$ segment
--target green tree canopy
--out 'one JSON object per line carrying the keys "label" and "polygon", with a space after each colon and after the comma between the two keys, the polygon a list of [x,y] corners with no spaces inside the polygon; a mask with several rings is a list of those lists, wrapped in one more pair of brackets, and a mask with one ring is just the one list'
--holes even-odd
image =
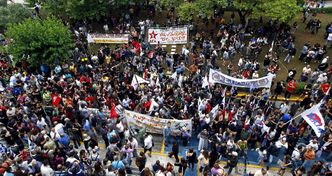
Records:
{"label": "green tree canopy", "polygon": [[45,0],[42,5],[47,11],[56,16],[65,17],[76,20],[91,20],[95,19],[99,20],[103,17],[104,17],[110,12],[111,6],[111,1],[109,0]]}
{"label": "green tree canopy", "polygon": [[18,24],[13,24],[9,25],[7,32],[5,33],[6,37],[13,39],[9,46],[8,50],[14,57],[14,62],[25,60],[33,66],[36,66],[40,64],[52,64],[57,61],[62,62],[67,60],[71,56],[71,52],[73,48],[73,43],[71,33],[69,29],[59,20],[54,18],[48,18],[44,20],[36,20],[28,19]]}
{"label": "green tree canopy", "polygon": [[[256,18],[265,17],[270,18],[274,20],[278,20],[282,22],[287,22],[291,20],[301,9],[298,5],[298,0],[238,0],[232,0],[234,10],[238,11],[242,22],[244,22],[249,18]],[[201,16],[209,18],[212,16],[216,7],[226,7],[228,3],[228,0],[208,0],[210,1],[202,0],[196,0],[191,3],[186,2],[182,2],[179,7],[180,11],[178,11],[180,18],[185,21],[189,19],[190,14],[186,12],[190,10],[194,13],[198,14]],[[166,1],[173,1],[171,0],[163,0]],[[184,10],[185,12],[180,12]]]}
{"label": "green tree canopy", "polygon": [[4,28],[10,23],[18,23],[26,19],[27,18],[31,17],[31,10],[21,4],[9,4],[8,6],[4,7],[0,7],[0,28]]}

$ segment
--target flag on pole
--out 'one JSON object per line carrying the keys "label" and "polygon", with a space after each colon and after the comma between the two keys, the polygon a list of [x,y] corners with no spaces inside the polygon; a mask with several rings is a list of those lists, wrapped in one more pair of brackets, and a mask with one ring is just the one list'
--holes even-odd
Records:
{"label": "flag on pole", "polygon": [[202,88],[207,88],[205,87],[209,86],[209,84],[207,76],[206,75],[203,79],[202,84]]}
{"label": "flag on pole", "polygon": [[225,109],[226,103],[226,93],[227,89],[225,86],[223,93],[222,97],[223,96],[222,104],[224,109]]}
{"label": "flag on pole", "polygon": [[188,110],[187,105],[188,104],[185,104],[184,107],[183,111],[184,111],[185,114]]}
{"label": "flag on pole", "polygon": [[199,112],[203,109],[201,109],[203,102],[199,96],[198,103],[198,112]]}
{"label": "flag on pole", "polygon": [[159,75],[157,75],[157,77],[155,85],[157,87],[161,87],[159,77]]}
{"label": "flag on pole", "polygon": [[309,109],[308,109],[300,114],[305,121],[311,126],[315,133],[316,133],[317,137],[320,137],[323,131],[324,133],[325,129],[325,122],[323,117],[320,112],[320,108],[321,104],[320,103],[315,105]]}
{"label": "flag on pole", "polygon": [[178,86],[181,87],[182,87],[183,77],[180,73],[178,81]]}
{"label": "flag on pole", "polygon": [[172,77],[175,81],[177,78],[177,72],[176,71],[171,75],[171,79]]}
{"label": "flag on pole", "polygon": [[28,148],[30,152],[36,148],[36,144],[34,143],[28,138]]}
{"label": "flag on pole", "polygon": [[118,114],[116,110],[116,106],[114,102],[111,103],[110,112],[110,117],[111,119],[115,119],[118,118],[119,115]]}
{"label": "flag on pole", "polygon": [[219,108],[219,104],[217,104],[211,111],[210,113],[212,114],[212,119],[213,119],[217,116]]}
{"label": "flag on pole", "polygon": [[134,75],[131,83],[131,86],[136,90],[139,84],[145,83],[149,83],[149,81],[147,81],[141,77],[137,75]]}
{"label": "flag on pole", "polygon": [[156,107],[157,107],[158,109],[159,105],[153,98],[151,101],[151,104],[149,108],[149,112],[153,111],[155,106]]}

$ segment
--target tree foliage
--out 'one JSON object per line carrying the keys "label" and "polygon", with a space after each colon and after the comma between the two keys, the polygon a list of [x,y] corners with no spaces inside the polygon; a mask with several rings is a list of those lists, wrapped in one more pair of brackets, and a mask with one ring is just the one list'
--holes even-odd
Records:
{"label": "tree foliage", "polygon": [[278,20],[281,22],[287,22],[291,20],[301,9],[302,8],[298,6],[297,1],[298,0],[268,0],[270,1],[262,0],[233,0],[234,7],[238,10],[246,17],[256,18],[265,17],[270,18],[274,20]]}
{"label": "tree foliage", "polygon": [[71,19],[78,20],[91,20],[95,19],[99,20],[103,17],[104,17],[110,12],[111,6],[111,1],[109,0],[46,0],[43,4],[44,8],[49,12],[56,16],[67,17]]}
{"label": "tree foliage", "polygon": [[[301,9],[298,5],[298,0],[239,0],[232,0],[231,3],[234,9],[238,11],[242,21],[245,21],[245,18],[256,18],[265,17],[270,18],[274,20],[278,20],[282,22],[287,22],[291,20]],[[178,12],[181,19],[185,21],[189,19],[191,13],[186,13],[190,10],[195,13],[203,17],[209,18],[213,15],[215,8],[220,7],[227,7],[229,0],[208,0],[210,1],[202,0],[196,0],[191,3],[185,2],[187,3],[181,3],[179,7],[180,10]],[[175,0],[162,0],[165,1],[177,1]],[[186,12],[181,12],[184,10]]]}
{"label": "tree foliage", "polygon": [[0,7],[6,7],[7,5],[7,0],[0,0]]}
{"label": "tree foliage", "polygon": [[66,60],[70,57],[73,46],[72,36],[70,31],[61,21],[54,18],[48,18],[44,20],[36,20],[28,19],[21,23],[17,24],[11,24],[5,34],[7,37],[12,39],[12,41],[9,45],[8,51],[14,56],[14,62],[25,60],[29,63],[34,66],[41,64],[51,64],[58,61],[62,62]]}
{"label": "tree foliage", "polygon": [[31,10],[25,7],[24,5],[20,4],[9,4],[8,6],[4,7],[0,7],[0,28],[4,28],[5,27],[10,23],[18,23],[26,19],[27,18],[31,17]]}

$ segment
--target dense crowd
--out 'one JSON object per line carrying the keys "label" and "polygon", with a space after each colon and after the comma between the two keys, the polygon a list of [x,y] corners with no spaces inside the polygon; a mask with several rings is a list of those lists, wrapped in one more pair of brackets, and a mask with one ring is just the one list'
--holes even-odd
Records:
{"label": "dense crowd", "polygon": [[[231,175],[238,172],[237,166],[240,161],[247,162],[249,153],[256,153],[262,166],[278,166],[280,176],[290,167],[292,175],[328,175],[332,173],[332,103],[328,98],[322,110],[325,120],[326,130],[321,137],[317,137],[308,124],[303,119],[291,120],[300,112],[319,102],[329,90],[329,79],[332,72],[327,54],[328,48],[332,41],[331,25],[326,27],[327,45],[305,43],[298,60],[306,63],[303,70],[289,69],[287,77],[275,82],[271,90],[251,88],[249,95],[238,97],[238,89],[216,84],[202,87],[203,78],[211,68],[217,69],[224,68],[229,76],[244,79],[258,78],[269,74],[278,75],[281,64],[290,62],[296,54],[294,31],[298,28],[296,23],[291,26],[272,21],[258,25],[235,24],[233,17],[228,23],[222,17],[222,13],[217,13],[215,21],[218,32],[209,34],[193,29],[194,34],[189,46],[184,45],[180,53],[170,54],[160,45],[153,46],[143,41],[144,37],[142,30],[149,25],[153,25],[153,21],[147,20],[136,26],[123,24],[131,23],[131,15],[126,15],[123,23],[115,18],[109,23],[110,27],[130,32],[131,38],[128,44],[118,45],[113,48],[102,45],[96,53],[89,53],[86,38],[89,28],[84,24],[74,25],[73,31],[76,35],[76,47],[70,62],[51,66],[44,65],[33,69],[25,62],[18,62],[14,67],[9,56],[3,54],[0,63],[0,143],[1,161],[0,175],[41,175],[45,176],[60,175],[124,175],[132,173],[131,168],[137,166],[142,176],[159,175],[173,176],[183,174],[197,164],[202,175]],[[160,118],[175,119],[192,119],[193,129],[182,129],[180,133],[174,133],[168,124],[163,130],[165,145],[172,147],[169,157],[175,156],[176,162],[164,164],[158,160],[151,168],[145,164],[154,146],[153,135],[147,133],[145,128],[133,132],[126,124],[123,113],[125,109]],[[196,135],[199,141],[198,148],[189,148],[185,156],[179,158],[179,145],[186,146]],[[137,89],[131,85],[134,74],[139,75],[151,83],[139,85]],[[308,30],[316,34],[319,20],[310,16]],[[287,100],[295,93],[302,93],[303,100],[292,102]],[[249,175],[270,175],[267,167]],[[258,61],[264,46],[271,49],[265,53],[263,63]],[[270,100],[277,99],[283,93],[286,100],[280,104]],[[98,148],[100,139],[104,140],[105,148]],[[225,168],[219,165],[219,160],[227,160]],[[318,68],[311,68],[310,62],[318,62]],[[240,56],[237,65],[233,65],[231,61]],[[98,113],[90,113],[89,108],[96,108]],[[295,92],[300,85],[304,85],[300,92]],[[106,156],[101,156],[101,150],[106,150]],[[286,53],[284,62],[279,58]],[[296,73],[301,74],[300,79],[296,79]],[[158,105],[151,108],[153,100]],[[220,105],[217,110],[212,110],[216,105]],[[212,41],[215,36],[218,42]],[[105,111],[111,112],[106,116]]]}

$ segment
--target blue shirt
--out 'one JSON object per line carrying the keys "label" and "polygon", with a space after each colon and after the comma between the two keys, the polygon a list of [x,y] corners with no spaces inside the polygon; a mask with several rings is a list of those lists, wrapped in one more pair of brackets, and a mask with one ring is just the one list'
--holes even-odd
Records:
{"label": "blue shirt", "polygon": [[118,161],[114,161],[112,162],[112,166],[114,169],[115,170],[124,169],[125,166],[123,162],[119,160]]}

